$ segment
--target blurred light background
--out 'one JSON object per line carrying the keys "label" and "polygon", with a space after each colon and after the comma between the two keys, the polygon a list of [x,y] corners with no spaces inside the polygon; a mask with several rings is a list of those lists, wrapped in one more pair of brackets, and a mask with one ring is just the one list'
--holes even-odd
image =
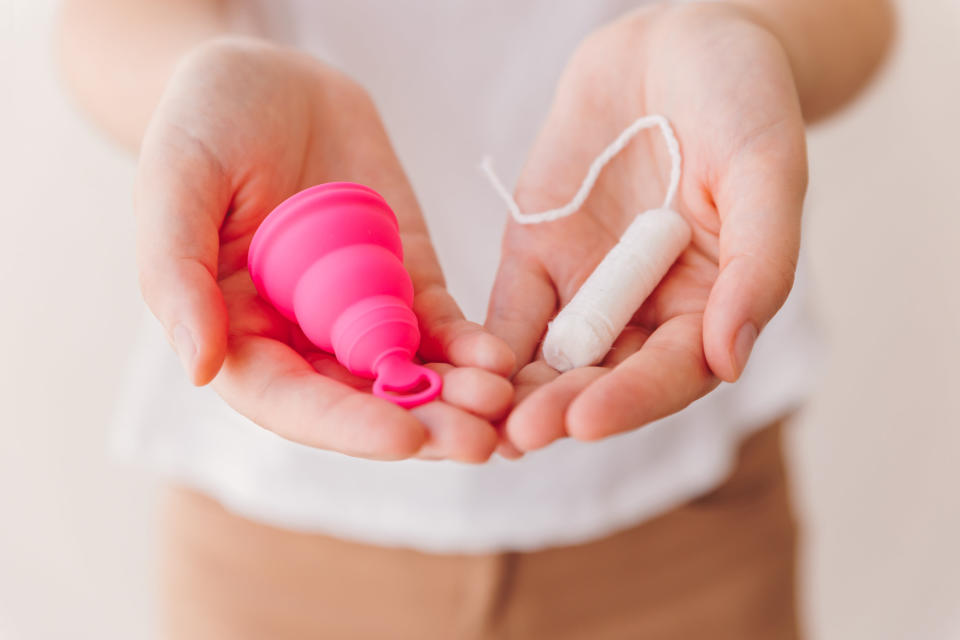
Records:
{"label": "blurred light background", "polygon": [[[812,178],[807,220],[806,246],[816,289],[817,312],[827,331],[833,354],[818,391],[790,437],[796,492],[804,518],[803,592],[808,631],[814,640],[957,640],[960,631],[960,269],[960,0],[902,1],[899,45],[880,82],[854,107],[810,135]],[[107,425],[142,311],[134,271],[131,204],[133,160],[104,141],[69,107],[58,85],[50,46],[54,3],[49,0],[4,0],[0,12],[0,62],[5,76],[0,89],[0,295],[0,640],[149,638],[155,614],[152,602],[155,482],[140,471],[116,467],[104,452]]]}

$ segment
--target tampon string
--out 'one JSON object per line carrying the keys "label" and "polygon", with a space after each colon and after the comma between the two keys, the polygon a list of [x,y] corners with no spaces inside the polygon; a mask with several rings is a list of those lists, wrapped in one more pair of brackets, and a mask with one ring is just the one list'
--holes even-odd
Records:
{"label": "tampon string", "polygon": [[602,361],[635,312],[651,294],[690,241],[692,231],[684,218],[671,207],[678,191],[682,166],[679,144],[667,119],[659,114],[638,118],[603,150],[591,164],[584,179],[572,200],[562,207],[535,213],[523,213],[494,172],[489,157],[483,161],[482,168],[505,203],[514,220],[520,224],[539,224],[569,216],[581,209],[604,167],[642,130],[656,126],[661,130],[671,161],[670,175],[663,205],[638,215],[572,298],[549,324],[542,348],[546,363],[560,371],[591,365]]}
{"label": "tampon string", "polygon": [[498,194],[504,202],[513,219],[520,224],[536,224],[557,220],[573,214],[581,208],[591,192],[603,169],[614,157],[620,153],[639,132],[655,127],[659,127],[671,160],[671,168],[665,198],[660,208],[671,209],[679,187],[682,168],[682,160],[679,144],[667,118],[658,114],[640,117],[620,133],[594,160],[574,197],[566,204],[557,208],[535,213],[527,213],[521,212],[515,200],[494,171],[491,156],[485,156],[481,163],[481,168]]}

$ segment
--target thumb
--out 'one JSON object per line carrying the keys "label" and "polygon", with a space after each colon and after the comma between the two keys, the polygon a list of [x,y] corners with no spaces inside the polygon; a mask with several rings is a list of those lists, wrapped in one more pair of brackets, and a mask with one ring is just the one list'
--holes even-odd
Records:
{"label": "thumb", "polygon": [[721,222],[719,249],[719,273],[710,293],[704,317],[704,348],[708,363],[715,374],[723,380],[733,383],[742,373],[758,334],[784,303],[792,287],[799,252],[802,208],[807,181],[807,167],[802,122],[785,133],[782,126],[755,139],[735,157],[721,177],[715,195]]}
{"label": "thumb", "polygon": [[163,127],[152,127],[147,133],[142,145],[135,194],[135,205],[137,216],[137,254],[140,285],[144,299],[165,330],[192,382],[199,385],[208,383],[219,371],[226,353],[228,321],[226,307],[216,278],[219,247],[219,228],[225,215],[231,195],[229,182],[218,162],[201,143],[179,130]]}

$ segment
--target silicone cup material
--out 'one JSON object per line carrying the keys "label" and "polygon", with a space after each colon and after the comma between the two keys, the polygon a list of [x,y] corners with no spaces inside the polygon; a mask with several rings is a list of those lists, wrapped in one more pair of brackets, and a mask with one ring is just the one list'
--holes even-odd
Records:
{"label": "silicone cup material", "polygon": [[252,239],[247,264],[258,292],[290,320],[297,323],[314,345],[334,354],[349,371],[367,378],[376,377],[372,393],[408,409],[434,399],[441,393],[442,379],[437,373],[412,361],[420,342],[418,323],[412,309],[413,285],[402,263],[402,247],[395,215],[380,194],[362,185],[341,182],[317,185],[288,198],[266,217]]}
{"label": "silicone cup material", "polygon": [[404,408],[412,408],[433,400],[438,396],[442,387],[442,378],[437,372],[413,363],[405,354],[401,355],[388,354],[379,361],[377,367],[377,375],[372,391],[376,396],[387,399]]}

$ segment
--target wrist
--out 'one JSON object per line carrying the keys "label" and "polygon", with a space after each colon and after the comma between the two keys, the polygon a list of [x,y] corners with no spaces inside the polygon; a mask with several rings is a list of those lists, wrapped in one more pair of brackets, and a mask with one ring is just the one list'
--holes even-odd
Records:
{"label": "wrist", "polygon": [[784,16],[784,3],[766,0],[709,0],[693,2],[663,2],[637,11],[637,17],[649,28],[655,24],[662,28],[657,29],[659,41],[665,44],[682,30],[704,42],[708,39],[739,38],[751,38],[769,41],[768,56],[779,51],[788,67],[802,108],[807,119],[814,119],[831,109],[838,100],[833,94],[837,92],[831,79],[836,75],[837,64],[832,64],[817,47],[818,39],[807,37],[804,28],[792,23],[789,16]]}
{"label": "wrist", "polygon": [[263,74],[272,69],[280,71],[285,69],[295,53],[294,51],[258,37],[230,34],[223,34],[200,42],[186,51],[176,62],[175,74],[185,68],[201,68],[207,73],[216,73],[222,70]]}
{"label": "wrist", "polygon": [[235,80],[245,76],[282,78],[286,81],[298,82],[302,84],[296,91],[306,94],[313,94],[314,90],[323,91],[333,85],[347,91],[349,86],[361,91],[359,83],[337,69],[301,50],[257,37],[231,34],[216,37],[199,44],[187,53],[180,61],[181,65],[196,63],[210,66],[209,73],[216,75],[234,74],[231,79]]}
{"label": "wrist", "polygon": [[[869,2],[876,15],[865,16],[863,11],[853,12],[867,0],[830,0],[826,6],[818,0],[719,0],[691,2],[662,2],[633,11],[617,23],[633,32],[643,34],[639,41],[651,52],[668,47],[680,36],[688,42],[711,43],[727,46],[725,40],[748,38],[767,42],[766,55],[783,55],[805,117],[809,121],[825,116],[852,98],[867,81],[881,59],[889,39],[891,19],[884,2]],[[842,20],[860,22],[845,31]]]}
{"label": "wrist", "polygon": [[817,77],[823,77],[816,64],[816,56],[812,55],[807,39],[798,35],[797,29],[786,28],[781,17],[775,11],[776,3],[758,3],[753,0],[724,0],[713,4],[723,5],[728,11],[761,30],[777,41],[787,60],[793,75],[793,79],[801,105],[806,115],[818,100],[816,95],[818,86]]}
{"label": "wrist", "polygon": [[611,36],[611,31],[621,32],[614,37],[630,42],[631,50],[635,52],[638,45],[644,49],[638,52],[642,59],[649,60],[657,51],[674,49],[679,46],[702,51],[726,49],[737,43],[751,42],[757,45],[754,50],[765,57],[781,57],[791,85],[795,87],[801,102],[812,93],[807,88],[815,85],[807,78],[816,78],[817,73],[803,45],[793,42],[799,39],[785,32],[763,11],[757,8],[748,0],[679,2],[667,0],[634,10],[616,22],[601,29],[591,36],[590,40],[602,40]]}
{"label": "wrist", "polygon": [[713,4],[723,4],[740,11],[744,17],[765,30],[779,41],[790,63],[805,117],[809,121],[824,117],[850,101],[871,79],[888,51],[893,35],[895,23],[894,12],[888,0],[724,0]]}

